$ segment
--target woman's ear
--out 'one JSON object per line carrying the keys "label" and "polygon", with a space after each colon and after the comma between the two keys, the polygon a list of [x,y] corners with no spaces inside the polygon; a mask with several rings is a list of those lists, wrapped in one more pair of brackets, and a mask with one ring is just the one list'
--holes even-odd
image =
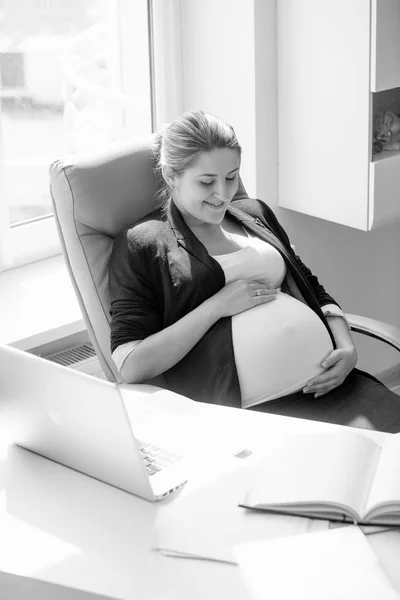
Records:
{"label": "woman's ear", "polygon": [[167,184],[171,189],[174,187],[175,179],[175,174],[172,168],[170,167],[162,166],[162,174],[164,179]]}

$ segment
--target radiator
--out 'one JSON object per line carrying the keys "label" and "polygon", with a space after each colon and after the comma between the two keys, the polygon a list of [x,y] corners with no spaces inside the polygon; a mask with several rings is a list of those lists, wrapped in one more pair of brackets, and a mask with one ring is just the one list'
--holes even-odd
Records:
{"label": "radiator", "polygon": [[69,348],[43,357],[46,359],[64,366],[87,373],[92,375],[101,376],[101,368],[92,344],[90,342],[86,342],[80,345]]}

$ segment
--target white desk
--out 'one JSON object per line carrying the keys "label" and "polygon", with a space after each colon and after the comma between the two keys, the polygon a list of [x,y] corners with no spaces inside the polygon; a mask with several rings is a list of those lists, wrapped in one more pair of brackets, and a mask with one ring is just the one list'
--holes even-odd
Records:
{"label": "white desk", "polygon": [[[0,456],[0,569],[113,596],[125,600],[205,600],[228,598],[232,600],[250,600],[237,567],[233,565],[186,559],[166,557],[151,548],[152,531],[157,513],[170,502],[178,502],[179,495],[157,504],[149,503],[19,448],[11,447]],[[210,430],[218,431],[220,436],[237,436],[238,446],[260,447],[267,436],[282,431],[301,431],[330,429],[334,426],[252,412],[210,407]],[[400,592],[400,531],[391,531],[368,536],[394,585]],[[190,481],[180,493],[188,495],[197,481]]]}

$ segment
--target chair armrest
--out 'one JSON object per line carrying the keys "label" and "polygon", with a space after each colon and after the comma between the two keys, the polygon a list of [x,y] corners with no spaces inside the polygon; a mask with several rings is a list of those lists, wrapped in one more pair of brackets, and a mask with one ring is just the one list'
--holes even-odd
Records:
{"label": "chair armrest", "polygon": [[364,334],[384,342],[400,351],[400,329],[394,326],[382,322],[372,318],[346,313],[346,317],[351,330],[358,333]]}

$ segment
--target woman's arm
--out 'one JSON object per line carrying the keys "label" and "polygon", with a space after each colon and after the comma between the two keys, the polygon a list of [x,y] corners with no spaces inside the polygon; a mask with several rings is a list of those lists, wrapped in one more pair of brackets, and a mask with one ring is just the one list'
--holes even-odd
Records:
{"label": "woman's arm", "polygon": [[[207,300],[172,325],[144,339],[140,343],[136,349],[129,354],[125,360],[121,369],[121,374],[128,383],[142,383],[166,371],[180,361],[200,340],[209,329],[221,318],[231,316],[260,304],[272,301],[276,296],[277,290],[269,289],[259,282],[247,280],[239,280],[227,285]],[[260,291],[260,295],[256,295],[256,291]]]}
{"label": "woman's arm", "polygon": [[345,319],[339,316],[331,316],[333,317],[326,316],[327,320],[334,337],[336,344],[337,348],[355,348],[355,346],[351,334],[350,329]]}
{"label": "woman's arm", "polygon": [[308,282],[313,291],[316,298],[318,302],[321,307],[330,304],[334,304],[339,306],[335,299],[331,297],[324,287],[320,282],[317,276],[313,274],[311,270],[304,264],[299,256],[292,250],[296,261],[299,268],[305,278]]}
{"label": "woman's arm", "polygon": [[199,306],[172,325],[142,340],[135,350],[128,355],[121,368],[121,374],[128,383],[142,383],[166,371],[180,361],[195,345],[219,318],[213,303],[208,300]]}

